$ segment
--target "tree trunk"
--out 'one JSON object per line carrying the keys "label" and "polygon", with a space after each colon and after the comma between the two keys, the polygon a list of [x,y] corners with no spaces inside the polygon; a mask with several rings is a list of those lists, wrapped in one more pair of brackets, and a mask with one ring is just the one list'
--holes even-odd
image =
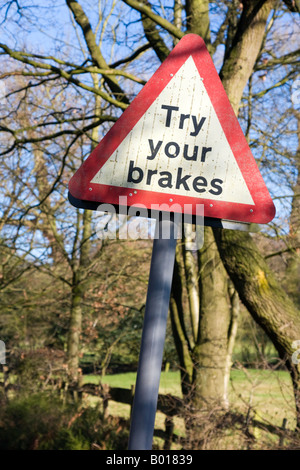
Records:
{"label": "tree trunk", "polygon": [[205,408],[210,410],[215,407],[217,409],[225,409],[228,402],[228,398],[224,392],[228,389],[225,385],[225,375],[227,356],[227,350],[228,334],[231,316],[230,313],[228,293],[228,280],[226,272],[219,255],[212,231],[210,227],[205,227],[205,242],[203,247],[199,252],[199,262],[200,276],[199,280],[200,302],[200,308],[199,331],[197,344],[193,352],[195,372],[194,384],[195,386],[195,393],[194,404],[197,409]]}
{"label": "tree trunk", "polygon": [[[85,210],[82,216],[82,229],[80,233],[80,224],[77,224],[79,246],[74,246],[72,259],[73,277],[71,296],[70,323],[69,325],[67,354],[68,362],[68,371],[70,380],[77,384],[80,378],[79,369],[80,343],[80,339],[82,324],[82,308],[85,289],[88,284],[88,279],[90,259],[92,226],[92,212]],[[91,138],[92,143],[91,150],[96,147],[98,139],[98,127],[92,129]],[[101,111],[101,96],[95,96],[95,115],[100,115]],[[97,74],[91,74],[95,89],[99,87],[99,80]],[[77,215],[80,221],[81,215],[77,209]]]}
{"label": "tree trunk", "polygon": [[181,377],[181,385],[183,396],[190,396],[191,392],[191,388],[193,383],[194,367],[192,359],[192,348],[186,328],[186,320],[190,312],[186,312],[186,304],[183,300],[183,295],[185,283],[185,279],[183,263],[182,246],[179,242],[176,248],[176,253],[173,276],[171,300],[170,301],[170,312],[173,335],[179,360]]}
{"label": "tree trunk", "polygon": [[[221,256],[227,271],[235,286],[242,301],[255,320],[264,330],[270,338],[277,349],[281,358],[285,359],[294,383],[294,389],[297,409],[299,414],[300,365],[290,363],[294,350],[291,343],[300,338],[300,316],[298,310],[276,280],[250,235],[236,231],[215,229],[215,236]],[[300,413],[297,419],[299,426],[300,420]]]}
{"label": "tree trunk", "polygon": [[298,148],[295,156],[295,160],[297,171],[297,178],[293,190],[294,194],[291,211],[289,227],[288,244],[290,251],[287,258],[287,263],[285,281],[285,288],[298,307],[300,307],[300,113],[297,113],[298,123],[297,133],[298,135]]}
{"label": "tree trunk", "polygon": [[292,203],[292,207],[290,219],[289,236],[289,240],[299,258],[300,254],[300,113],[297,111],[297,117],[298,123],[297,128],[298,142],[298,146],[297,151],[295,156],[295,160],[297,171],[297,178],[295,184],[293,188],[294,195]]}
{"label": "tree trunk", "polygon": [[[194,255],[178,242],[177,252],[173,278],[172,295],[170,307],[174,339],[180,363],[182,386],[182,392],[185,398],[185,420],[188,439],[192,448],[199,448],[203,444],[208,421],[212,427],[210,416],[213,410],[214,417],[228,408],[228,338],[230,326],[232,322],[228,290],[228,277],[219,255],[211,227],[205,227],[204,247],[198,253],[198,263],[195,262]],[[185,245],[189,240],[183,240]]]}
{"label": "tree trunk", "polygon": [[[142,14],[142,22],[145,35],[151,46],[155,52],[160,61],[162,62],[166,59],[170,52],[168,48],[165,44],[156,27],[156,24],[147,16]],[[149,6],[149,2],[146,0],[141,0],[145,5]]]}
{"label": "tree trunk", "polygon": [[[205,227],[204,246],[198,253],[198,264],[193,257],[192,253],[185,249],[186,239],[183,245],[183,261],[175,263],[171,305],[171,314],[174,336],[181,367],[186,374],[182,383],[182,391],[186,399],[186,425],[188,434],[192,444],[198,446],[205,432],[205,423],[209,414],[213,410],[225,410],[228,406],[228,353],[227,348],[229,329],[231,322],[231,314],[228,293],[228,277],[219,255],[211,227]],[[201,35],[209,48],[210,45],[210,34],[208,8],[207,0],[193,0],[186,3],[189,31]],[[192,340],[187,338],[185,331],[184,324],[190,316],[191,322]],[[184,301],[178,290],[185,287],[187,291],[188,305]],[[180,313],[175,323],[175,311]],[[201,419],[199,419],[199,410],[201,410]],[[188,363],[189,372],[185,369]]]}
{"label": "tree trunk", "polygon": [[220,77],[232,106],[236,114],[237,114],[244,89],[253,71],[254,65],[262,44],[267,20],[270,13],[273,2],[272,0],[243,0],[243,11],[238,26],[236,34],[232,42],[231,48],[227,52],[224,63],[220,73]]}
{"label": "tree trunk", "polygon": [[185,229],[185,236],[183,242],[183,253],[184,263],[185,279],[185,283],[187,290],[189,308],[192,333],[192,337],[193,347],[198,337],[199,323],[199,290],[198,281],[199,277],[198,268],[192,248],[191,244],[192,242],[192,224],[186,224]]}
{"label": "tree trunk", "polygon": [[87,282],[90,257],[91,218],[91,211],[84,211],[83,216],[81,238],[79,247],[80,253],[79,263],[76,263],[73,267],[73,277],[71,293],[71,299],[70,320],[68,334],[67,352],[68,366],[68,374],[71,382],[77,383],[80,377],[79,372],[80,341],[82,318],[82,307],[85,288]]}
{"label": "tree trunk", "polygon": [[[81,5],[75,0],[66,0],[66,3],[73,15],[76,22],[81,29],[84,36],[87,47],[90,53],[92,59],[95,64],[100,68],[105,69],[109,69],[107,64],[96,41],[96,36],[92,29],[90,22]],[[129,104],[129,101],[124,92],[120,86],[117,79],[111,76],[104,73],[103,76],[106,82],[113,94],[117,100],[124,103]]]}
{"label": "tree trunk", "polygon": [[228,291],[230,300],[231,308],[231,317],[228,338],[227,352],[225,364],[224,383],[224,387],[225,389],[224,394],[225,406],[229,407],[229,389],[230,373],[232,365],[232,356],[236,337],[238,328],[238,322],[240,314],[240,302],[238,294],[233,285],[231,281],[229,281]]}
{"label": "tree trunk", "polygon": [[210,31],[209,8],[209,0],[187,0],[185,4],[186,13],[187,21],[187,31],[196,34],[203,38],[209,49],[211,39],[210,36]]}
{"label": "tree trunk", "polygon": [[79,376],[79,360],[80,340],[82,317],[82,295],[83,297],[82,285],[78,277],[78,273],[74,273],[71,295],[70,322],[68,332],[67,354],[68,362],[68,372],[69,380],[73,383],[77,383]]}
{"label": "tree trunk", "polygon": [[[215,229],[214,232],[223,263],[239,294],[240,298],[256,321],[264,330],[272,340],[281,357],[285,359],[293,381],[297,413],[297,422],[299,427],[300,419],[299,409],[300,369],[299,365],[292,364],[291,357],[293,352],[292,345],[293,341],[300,338],[300,323],[299,312],[290,299],[278,284],[252,238],[248,233],[228,230]],[[252,71],[262,43],[267,19],[273,2],[268,0],[267,1],[243,2],[244,7],[236,38],[225,62],[220,75],[229,99],[236,113],[238,109],[244,88]]]}
{"label": "tree trunk", "polygon": [[[211,228],[205,226],[204,246],[198,253],[198,267],[192,266],[193,259],[185,259],[186,272],[193,274],[187,277],[187,287],[189,300],[193,296],[195,300],[194,283],[190,279],[196,277],[193,271],[197,268],[199,280],[198,293],[197,297],[200,301],[200,312],[197,305],[197,320],[198,330],[194,337],[195,345],[192,351],[193,370],[194,370],[192,387],[193,391],[191,403],[194,410],[210,411],[214,408],[224,409],[228,406],[227,387],[226,381],[230,377],[225,375],[227,360],[227,352],[228,330],[230,323],[230,312],[227,292],[228,286],[228,277],[221,261]],[[187,24],[188,30],[193,33],[198,34],[204,39],[209,49],[211,44],[209,13],[209,2],[205,0],[190,0],[186,2]],[[192,318],[192,326],[196,323],[194,302],[190,307]],[[195,436],[201,431],[194,420],[192,427]]]}

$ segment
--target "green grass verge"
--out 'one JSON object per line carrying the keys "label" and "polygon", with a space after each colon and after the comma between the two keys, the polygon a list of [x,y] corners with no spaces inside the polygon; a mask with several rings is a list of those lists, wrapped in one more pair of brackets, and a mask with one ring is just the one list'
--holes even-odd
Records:
{"label": "green grass verge", "polygon": [[[102,377],[93,375],[88,375],[84,376],[84,383],[90,383],[99,384],[101,381],[103,384],[107,384],[112,387],[118,387],[130,389],[135,385],[136,379],[136,373],[131,372],[127,373],[111,375],[106,375]],[[177,396],[181,396],[180,379],[180,375],[179,371],[172,371],[166,372],[162,371],[160,381],[160,386],[159,393],[165,394],[170,393]]]}
{"label": "green grass verge", "polygon": [[[295,412],[293,392],[290,376],[287,371],[279,371],[247,369],[239,370],[233,369],[231,373],[229,398],[232,406],[237,410],[246,413],[250,407],[257,419],[261,419],[275,425],[281,425],[284,418],[288,419],[288,428],[293,428],[295,421]],[[136,373],[125,373],[123,374],[109,375],[102,377],[89,375],[84,377],[84,383],[99,383],[100,381],[114,387],[130,388],[135,385],[136,377]],[[168,393],[181,397],[180,376],[179,371],[161,372],[159,393],[164,394]],[[125,414],[129,413],[129,406],[117,404],[115,408],[117,410],[119,406],[125,408]]]}

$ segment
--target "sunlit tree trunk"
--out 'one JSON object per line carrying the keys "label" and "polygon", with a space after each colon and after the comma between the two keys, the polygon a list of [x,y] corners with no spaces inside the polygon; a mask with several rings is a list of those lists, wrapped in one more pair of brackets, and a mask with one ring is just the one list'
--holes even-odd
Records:
{"label": "sunlit tree trunk", "polygon": [[[236,231],[214,229],[215,236],[223,263],[239,294],[242,301],[257,323],[261,326],[271,339],[289,369],[293,381],[297,415],[298,427],[300,422],[300,405],[299,401],[300,379],[300,366],[292,363],[291,359],[293,351],[292,344],[300,335],[300,318],[298,310],[278,283],[252,238],[249,234]],[[273,3],[272,1],[258,2],[244,2],[244,17],[240,20],[245,29],[238,29],[237,38],[233,44],[232,50],[221,71],[224,87],[236,113],[242,96],[243,89],[253,68],[260,49],[268,16]]]}
{"label": "sunlit tree trunk", "polygon": [[[187,251],[184,260],[185,271],[179,269],[179,263],[175,263],[175,271],[174,278],[182,277],[181,284],[186,286],[189,301],[188,305],[178,305],[180,299],[174,295],[177,288],[175,282],[173,290],[173,302],[177,299],[177,310],[189,309],[185,316],[191,316],[193,339],[189,349],[181,344],[178,346],[179,337],[177,337],[177,348],[178,352],[190,349],[190,356],[188,364],[193,363],[193,374],[189,388],[184,385],[183,390],[187,395],[193,409],[200,409],[207,410],[212,408],[225,409],[228,405],[228,387],[226,383],[230,377],[226,374],[228,333],[231,315],[230,304],[228,296],[228,277],[221,261],[211,227],[205,227],[204,244],[203,248],[199,250],[197,262]],[[196,0],[186,2],[189,31],[201,35],[210,48],[209,6],[207,1]],[[197,425],[194,421],[193,425],[196,434]],[[184,271],[188,274],[184,278]]]}
{"label": "sunlit tree trunk", "polygon": [[223,262],[237,290],[242,301],[255,320],[269,336],[276,347],[281,357],[285,360],[294,380],[296,404],[299,410],[299,365],[290,363],[294,350],[292,346],[293,341],[299,339],[300,327],[300,317],[299,312],[274,277],[251,237],[236,231],[227,230],[215,232],[216,238]]}
{"label": "sunlit tree trunk", "polygon": [[226,408],[228,401],[226,394],[227,387],[225,387],[225,374],[227,357],[228,335],[231,314],[229,306],[230,306],[228,295],[228,278],[219,254],[214,238],[213,233],[210,227],[205,227],[205,242],[203,247],[199,252],[199,278],[200,308],[199,329],[197,343],[193,352],[193,356],[195,367],[195,376],[194,380],[195,388],[195,404],[197,408]]}
{"label": "sunlit tree trunk", "polygon": [[[74,244],[71,264],[73,273],[72,277],[71,294],[71,301],[70,318],[67,347],[68,369],[69,378],[72,382],[77,383],[80,377],[79,370],[80,344],[80,338],[82,326],[82,315],[84,294],[87,287],[91,250],[92,218],[92,212],[85,210],[82,214],[82,210],[77,209],[77,232],[78,243]],[[91,135],[92,141],[91,150],[96,146],[98,138],[98,129],[96,126],[92,131]],[[101,99],[98,95],[95,99],[95,114],[100,113],[100,103]],[[92,76],[95,86],[99,86],[99,82],[97,76],[93,74]]]}
{"label": "sunlit tree trunk", "polygon": [[[290,354],[292,339],[299,335],[296,317],[296,309],[278,286],[278,316],[281,326],[271,321],[267,327],[267,312],[264,308],[264,287],[268,284],[269,270],[263,258],[259,253],[251,235],[237,231],[223,230],[212,230],[207,228],[205,246],[199,257],[200,264],[199,268],[200,285],[205,276],[209,275],[203,262],[205,258],[206,243],[212,238],[209,234],[214,234],[218,249],[213,248],[214,240],[211,241],[211,258],[213,266],[219,266],[218,259],[219,255],[240,297],[256,320],[268,333],[281,353]],[[208,384],[205,367],[199,367],[203,358],[201,354],[201,338],[209,339],[206,344],[207,349],[213,335],[208,334],[209,327],[204,325],[217,325],[212,312],[218,312],[220,323],[224,325],[223,345],[227,344],[223,362],[220,367],[224,391],[217,396],[218,400],[226,395],[230,360],[229,356],[236,331],[236,326],[233,322],[233,311],[237,319],[237,309],[232,307],[229,315],[229,305],[225,284],[226,275],[223,268],[223,277],[218,285],[224,296],[222,307],[218,306],[217,296],[211,296],[209,290],[212,286],[212,280],[203,283],[203,289],[199,288],[199,326],[198,337],[194,339],[193,322],[191,328],[193,337],[189,336],[189,329],[186,324],[187,318],[193,317],[191,301],[191,287],[187,283],[185,264],[189,261],[179,252],[174,271],[173,295],[171,302],[171,316],[175,340],[184,379],[183,392],[188,394],[194,386],[193,395],[201,407],[200,391],[203,383]],[[263,43],[268,17],[275,2],[271,0],[260,0],[250,1],[246,0],[242,2],[235,2],[233,8],[228,10],[227,24],[229,25],[224,63],[220,74],[223,84],[234,110],[237,114],[244,89],[252,72]],[[189,31],[203,36],[209,50],[214,50],[215,46],[210,44],[208,8],[208,2],[199,0],[186,2],[187,26]],[[286,301],[288,312],[286,317],[295,319],[296,334],[286,329],[283,314],[280,305]],[[278,342],[276,328],[286,331]],[[297,375],[296,367],[290,367],[292,378]],[[189,305],[182,293],[182,289],[188,292]],[[236,293],[231,299],[237,307]],[[255,256],[246,256],[247,249]],[[253,269],[246,269],[249,262]],[[152,28],[157,27],[152,21]],[[238,18],[238,7],[241,11]],[[131,0],[125,2],[132,5]],[[225,342],[225,329],[227,338]]]}
{"label": "sunlit tree trunk", "polygon": [[68,332],[67,351],[69,381],[76,383],[80,377],[79,370],[80,344],[80,340],[82,325],[82,317],[83,301],[90,259],[91,216],[91,211],[86,211],[82,214],[77,214],[78,218],[82,218],[82,223],[81,238],[79,250],[80,251],[79,262],[73,265],[73,273],[71,291],[71,297],[70,320]]}
{"label": "sunlit tree trunk", "polygon": [[294,194],[292,203],[289,227],[289,233],[287,242],[289,251],[287,259],[285,286],[287,291],[293,299],[296,304],[300,307],[300,113],[297,112],[297,118],[298,124],[297,128],[298,142],[298,146],[295,157],[295,162],[297,170],[297,175],[295,183],[292,189]]}

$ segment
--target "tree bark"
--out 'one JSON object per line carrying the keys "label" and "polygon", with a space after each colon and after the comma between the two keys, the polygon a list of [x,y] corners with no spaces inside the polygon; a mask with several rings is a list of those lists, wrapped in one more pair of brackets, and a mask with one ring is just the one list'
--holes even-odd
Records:
{"label": "tree bark", "polygon": [[[297,413],[297,422],[299,427],[300,419],[299,409],[300,371],[299,365],[291,364],[292,348],[292,342],[300,337],[300,319],[299,312],[288,296],[277,282],[251,236],[247,233],[235,231],[214,229],[214,233],[223,263],[239,294],[240,298],[256,321],[264,330],[272,340],[281,357],[285,359],[293,381]],[[243,17],[231,50],[221,72],[222,81],[227,95],[236,113],[237,113],[243,90],[252,71],[262,43],[266,23],[273,1],[260,1],[252,2],[244,1]]]}
{"label": "tree bark", "polygon": [[[201,410],[202,416],[212,410],[223,410],[228,408],[228,343],[229,327],[231,323],[231,313],[228,295],[228,277],[219,254],[211,227],[205,227],[204,246],[198,253],[198,263],[193,257],[192,253],[183,248],[184,258],[184,270],[179,263],[175,263],[174,272],[173,296],[171,302],[171,317],[175,315],[173,310],[182,311],[181,318],[185,321],[190,316],[193,341],[188,341],[185,334],[180,335],[177,330],[179,322],[173,322],[173,329],[176,340],[181,367],[185,362],[182,357],[183,353],[188,357],[190,368],[194,373],[188,384],[183,384],[182,390],[187,402],[187,411],[186,422],[189,435],[191,440],[198,440],[203,430],[203,420],[198,420],[197,411]],[[210,46],[210,38],[208,1],[193,0],[186,3],[189,31],[201,35],[205,40],[207,45]],[[177,292],[185,286],[188,298],[188,305],[183,303],[183,298]]]}
{"label": "tree bark", "polygon": [[[82,324],[82,308],[85,289],[87,284],[90,260],[91,241],[90,241],[92,230],[92,212],[85,210],[82,216],[77,208],[77,213],[78,221],[82,218],[82,228],[80,231],[80,223],[77,223],[77,236],[80,241],[80,245],[73,248],[72,263],[73,274],[71,292],[71,299],[70,320],[68,334],[67,352],[68,368],[68,373],[70,381],[74,383],[78,383],[80,378],[79,369],[80,345],[80,339]],[[97,145],[98,135],[98,127],[92,129],[91,140],[92,140],[91,151]],[[95,115],[101,112],[100,104],[101,99],[100,96],[95,96]],[[95,87],[99,85],[98,77],[92,74],[92,78],[94,82]]]}
{"label": "tree bark", "polygon": [[[166,59],[170,52],[159,33],[156,26],[157,26],[155,22],[145,14],[140,15],[142,18],[143,28],[147,39],[151,45],[157,56],[160,61],[162,62]],[[151,8],[150,3],[146,0],[142,0],[142,3]]]}
{"label": "tree bark", "polygon": [[[230,312],[227,292],[228,286],[228,280],[226,272],[221,261],[211,227],[205,227],[204,246],[198,253],[198,265],[197,269],[199,273],[198,299],[200,300],[200,312],[198,307],[198,330],[195,336],[195,346],[192,352],[192,357],[194,372],[192,390],[192,405],[194,409],[210,410],[214,407],[225,409],[228,404],[227,389],[225,374],[227,355],[228,330],[230,322]],[[205,0],[190,0],[186,2],[187,26],[189,31],[200,35],[205,41],[209,49],[211,44],[209,13],[209,2]],[[192,259],[185,259],[187,274],[191,273],[187,278],[187,286],[189,298],[195,297],[193,282],[190,281],[195,275],[191,266]],[[193,303],[189,308],[193,319],[192,325],[196,323],[195,316],[195,307]],[[199,430],[195,422],[192,426],[196,435]]]}
{"label": "tree bark", "polygon": [[[107,69],[109,68],[103,56],[97,43],[96,42],[96,38],[88,18],[80,4],[75,0],[66,0],[66,3],[73,15],[75,20],[81,29],[85,39],[87,47],[90,53],[92,59],[96,65],[100,68]],[[129,101],[124,93],[117,80],[117,79],[104,73],[103,76],[106,82],[116,99],[129,105]]]}
{"label": "tree bark", "polygon": [[290,215],[289,238],[291,243],[296,252],[296,253],[300,254],[300,112],[297,112],[297,124],[298,146],[297,151],[295,156],[295,160],[297,171],[297,178],[295,184],[293,188],[294,196],[292,202],[291,217]]}
{"label": "tree bark", "polygon": [[[300,318],[299,311],[278,283],[251,237],[240,232],[229,230],[215,230],[215,236],[220,253],[226,269],[236,288],[242,301],[255,320],[264,330],[270,338],[277,349],[282,359],[286,360],[286,364],[290,371],[295,387],[295,396],[297,409],[299,409],[300,365],[291,364],[291,358],[294,351],[291,343],[300,338]],[[300,414],[297,421],[300,423]]]}
{"label": "tree bark", "polygon": [[209,0],[186,0],[185,7],[186,11],[187,23],[187,31],[198,35],[203,38],[206,44],[209,48],[211,41],[210,29],[209,10]]}
{"label": "tree bark", "polygon": [[230,325],[228,335],[227,353],[226,358],[225,364],[224,381],[224,394],[225,406],[229,409],[229,389],[230,373],[232,365],[232,358],[234,347],[236,337],[238,329],[238,322],[240,314],[240,302],[238,294],[231,281],[229,281],[228,290],[230,300],[231,310],[231,314]]}
{"label": "tree bark", "polygon": [[274,0],[243,0],[243,10],[235,36],[225,58],[224,64],[221,70],[220,75],[223,84],[235,113],[237,114],[244,89],[253,70],[253,68],[261,46],[265,31],[266,24]]}
{"label": "tree bark", "polygon": [[298,139],[298,146],[295,158],[295,162],[297,170],[297,178],[294,187],[292,188],[294,193],[292,204],[289,227],[288,244],[290,251],[287,258],[287,263],[285,281],[285,286],[287,291],[298,307],[300,307],[300,113],[297,113],[298,125],[297,129]]}
{"label": "tree bark", "polygon": [[69,380],[74,383],[78,382],[80,376],[79,371],[80,340],[82,321],[82,307],[85,287],[88,276],[88,271],[90,259],[91,218],[92,214],[90,210],[83,213],[83,225],[81,235],[80,248],[79,246],[80,254],[79,263],[73,266],[73,276],[71,292],[71,297],[70,320],[68,334],[67,350],[68,370]]}
{"label": "tree bark", "polygon": [[79,376],[79,361],[80,339],[82,319],[82,307],[83,287],[78,276],[79,272],[75,272],[73,278],[73,283],[71,293],[71,297],[70,320],[68,332],[67,352],[68,370],[68,376],[71,383],[77,383]]}
{"label": "tree bark", "polygon": [[192,224],[186,224],[185,229],[185,236],[183,240],[183,253],[184,263],[185,279],[185,283],[187,290],[188,300],[190,315],[192,334],[193,346],[196,342],[198,337],[199,323],[199,289],[198,282],[199,276],[198,269],[194,254],[191,249],[192,237]]}
{"label": "tree bark", "polygon": [[200,304],[200,313],[198,339],[197,344],[193,352],[195,376],[194,380],[195,390],[194,404],[198,410],[202,408],[210,410],[214,408],[221,409],[226,409],[228,402],[228,398],[226,395],[225,374],[227,359],[227,353],[228,333],[231,319],[228,294],[228,277],[219,255],[211,227],[205,227],[205,242],[203,248],[198,252],[200,273],[199,280]]}
{"label": "tree bark", "polygon": [[189,397],[191,393],[191,388],[193,383],[194,367],[192,357],[192,348],[186,329],[186,319],[189,312],[185,312],[185,304],[183,301],[183,295],[185,279],[183,264],[182,246],[178,242],[176,249],[176,253],[173,276],[171,300],[170,301],[170,315],[174,340],[179,360],[181,377],[181,385],[183,396]]}

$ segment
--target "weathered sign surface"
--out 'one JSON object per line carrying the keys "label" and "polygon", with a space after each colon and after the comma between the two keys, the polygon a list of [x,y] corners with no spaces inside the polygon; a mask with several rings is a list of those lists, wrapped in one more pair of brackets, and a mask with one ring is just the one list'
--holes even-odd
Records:
{"label": "weathered sign surface", "polygon": [[118,204],[126,200],[127,204],[150,208],[156,204],[165,204],[164,210],[195,214],[197,204],[204,204],[204,216],[253,223],[267,223],[275,216],[274,205],[222,85],[215,67],[203,41],[198,35],[189,34],[181,40],[127,109],[72,178],[69,185],[70,194],[75,198],[102,203]]}

